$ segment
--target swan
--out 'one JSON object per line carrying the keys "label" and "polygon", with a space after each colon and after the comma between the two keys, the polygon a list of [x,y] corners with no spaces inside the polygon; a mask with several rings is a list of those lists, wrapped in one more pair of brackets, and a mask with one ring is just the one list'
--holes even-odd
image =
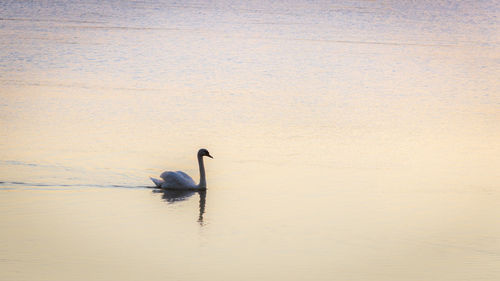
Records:
{"label": "swan", "polygon": [[206,190],[207,187],[205,173],[203,158],[204,156],[208,157],[213,158],[206,149],[203,148],[198,151],[197,156],[199,167],[200,177],[200,181],[197,185],[192,178],[184,172],[180,171],[172,172],[174,171],[167,171],[163,172],[160,176],[161,179],[158,179],[150,177],[150,178],[157,187],[167,189],[195,190]]}

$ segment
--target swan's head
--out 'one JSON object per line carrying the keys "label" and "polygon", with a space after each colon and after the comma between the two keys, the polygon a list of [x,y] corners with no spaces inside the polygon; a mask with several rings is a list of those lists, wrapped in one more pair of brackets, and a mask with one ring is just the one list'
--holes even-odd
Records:
{"label": "swan's head", "polygon": [[203,148],[199,150],[198,153],[198,157],[201,157],[206,156],[212,158],[213,158],[208,151],[209,150],[207,150]]}

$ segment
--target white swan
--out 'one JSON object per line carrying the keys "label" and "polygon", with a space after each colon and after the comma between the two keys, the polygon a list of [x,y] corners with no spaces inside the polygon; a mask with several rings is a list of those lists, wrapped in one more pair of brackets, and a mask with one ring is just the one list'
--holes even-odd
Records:
{"label": "white swan", "polygon": [[206,182],[205,171],[204,167],[203,156],[212,157],[207,150],[202,148],[198,151],[197,155],[199,167],[200,177],[200,181],[198,186],[190,176],[185,173],[181,171],[171,172],[173,171],[165,171],[160,175],[161,179],[150,178],[156,186],[160,188],[171,189],[188,189],[205,190],[207,185]]}

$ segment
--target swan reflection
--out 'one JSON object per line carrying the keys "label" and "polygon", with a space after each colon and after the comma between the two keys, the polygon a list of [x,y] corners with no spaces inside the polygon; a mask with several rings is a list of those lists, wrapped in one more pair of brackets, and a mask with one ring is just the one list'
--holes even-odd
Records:
{"label": "swan reflection", "polygon": [[203,215],[205,211],[206,197],[207,190],[186,190],[164,189],[153,189],[152,193],[161,193],[161,196],[164,201],[170,204],[176,203],[177,202],[184,201],[188,199],[196,193],[199,194],[199,213],[198,222],[203,226]]}

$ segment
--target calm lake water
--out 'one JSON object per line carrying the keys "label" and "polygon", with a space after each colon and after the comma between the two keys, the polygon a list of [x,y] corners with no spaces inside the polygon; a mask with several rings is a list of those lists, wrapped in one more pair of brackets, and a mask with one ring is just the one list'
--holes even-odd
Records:
{"label": "calm lake water", "polygon": [[[500,280],[500,42],[498,1],[254,1],[60,1],[0,1],[0,280],[426,280]],[[148,176],[157,176],[164,170],[183,170],[198,180],[196,151],[205,146],[216,159],[206,159],[208,189],[206,193],[172,193],[153,189]]]}

